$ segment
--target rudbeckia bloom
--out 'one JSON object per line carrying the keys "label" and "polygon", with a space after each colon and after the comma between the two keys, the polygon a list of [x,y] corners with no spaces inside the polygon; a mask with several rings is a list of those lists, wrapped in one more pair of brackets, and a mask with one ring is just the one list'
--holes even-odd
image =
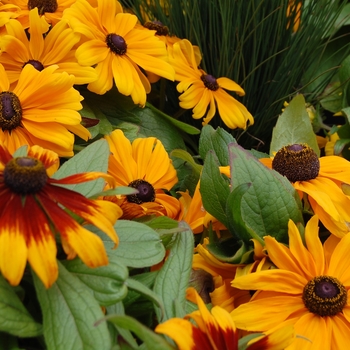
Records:
{"label": "rudbeckia bloom", "polygon": [[78,255],[84,263],[90,267],[95,267],[108,264],[108,260],[102,240],[96,235],[84,228],[67,213],[63,208],[68,210],[77,216],[101,229],[117,244],[118,238],[112,225],[122,213],[120,208],[112,202],[97,200],[90,200],[78,193],[66,188],[62,185],[76,184],[97,179],[102,177],[113,184],[113,179],[106,174],[97,172],[76,174],[58,180],[49,177],[58,168],[59,159],[57,154],[37,146],[29,148],[27,156],[12,157],[6,148],[0,145],[0,270],[3,276],[13,285],[18,285],[22,278],[27,261],[47,288],[51,286],[57,278],[58,272],[56,257],[57,250],[56,246],[55,235],[59,233],[63,248],[70,260]]}
{"label": "rudbeckia bloom", "polygon": [[[218,306],[215,306],[209,311],[201,298],[193,288],[188,288],[188,297],[195,300],[199,308],[199,310],[185,316],[185,319],[176,318],[172,318],[156,327],[154,332],[165,334],[174,340],[180,350],[237,350],[239,337],[234,323],[229,313]],[[258,339],[254,339],[248,343],[247,349],[251,350],[256,349],[262,350],[267,349],[283,349],[293,341],[293,329],[289,327],[270,335],[266,335]],[[190,322],[191,318],[194,322]]]}
{"label": "rudbeckia bloom", "polygon": [[350,231],[350,198],[342,192],[341,185],[350,183],[350,162],[341,157],[335,156],[327,156],[318,158],[315,152],[306,144],[295,144],[286,146],[277,152],[273,159],[266,158],[260,159],[262,163],[287,177],[291,182],[294,187],[299,193],[301,198],[303,198],[303,193],[307,194],[307,198],[314,213],[318,215],[324,226],[331,232],[339,237],[341,237]]}
{"label": "rudbeckia bloom", "polygon": [[6,25],[7,35],[0,37],[0,48],[2,52],[0,56],[0,63],[2,63],[7,73],[10,83],[17,81],[22,70],[25,65],[31,64],[39,71],[51,65],[58,64],[57,72],[66,72],[75,76],[74,84],[85,84],[95,80],[97,77],[93,67],[83,67],[78,64],[73,47],[80,39],[80,35],[76,33],[62,20],[45,35],[50,26],[43,24],[36,7],[29,12],[29,40],[26,32],[17,20],[11,20]]}
{"label": "rudbeckia bloom", "polygon": [[17,18],[25,29],[29,27],[29,13],[31,9],[37,8],[40,16],[44,18],[47,23],[53,26],[57,24],[61,20],[62,16],[64,10],[73,4],[77,0],[3,0],[3,3],[8,4],[16,5],[19,9],[17,13],[18,17]]}
{"label": "rudbeckia bloom", "polygon": [[250,331],[266,331],[274,327],[293,324],[297,335],[301,336],[288,349],[318,350],[323,349],[344,349],[348,346],[350,337],[350,305],[349,301],[350,279],[350,257],[349,253],[350,245],[350,233],[343,237],[336,246],[331,246],[332,252],[326,241],[323,247],[318,235],[318,216],[313,216],[306,225],[305,232],[306,248],[304,245],[300,234],[295,224],[290,220],[288,225],[289,241],[289,248],[272,237],[268,236],[264,237],[266,249],[271,260],[277,268],[258,272],[236,278],[232,282],[232,286],[243,289],[259,291],[253,300],[238,307],[231,314],[238,328]]}
{"label": "rudbeckia bloom", "polygon": [[87,141],[90,135],[89,131],[80,124],[82,118],[78,112],[82,107],[80,102],[82,98],[79,92],[73,88],[74,77],[65,73],[56,73],[58,66],[51,66],[39,72],[30,64],[25,66],[21,72],[18,82],[12,90],[4,68],[0,63],[0,142],[12,153],[22,145],[39,145],[45,148],[50,149],[62,156],[68,157],[73,156],[74,133]]}
{"label": "rudbeckia bloom", "polygon": [[65,15],[74,31],[82,34],[86,41],[77,49],[76,54],[79,63],[84,66],[94,66],[99,78],[87,86],[89,90],[102,95],[113,87],[113,79],[118,90],[121,94],[132,97],[134,103],[144,106],[146,102],[146,95],[151,89],[149,82],[140,68],[171,80],[174,80],[174,70],[167,62],[167,51],[164,43],[155,36],[155,31],[147,30],[137,27],[137,16],[127,13],[123,13],[121,5],[118,1],[98,0],[98,8],[94,8],[86,1],[79,0],[66,11]]}
{"label": "rudbeckia bloom", "polygon": [[115,201],[120,205],[123,210],[123,218],[130,219],[146,215],[165,215],[175,219],[180,209],[180,205],[177,199],[165,193],[164,190],[169,191],[177,182],[177,174],[172,162],[160,140],[153,137],[135,139],[132,143],[125,137],[122,131],[117,129],[105,137],[110,147],[111,154],[109,160],[108,172],[116,181],[116,186],[127,186],[138,189],[139,193],[137,194],[125,196],[119,199],[115,197],[110,199]]}
{"label": "rudbeckia bloom", "polygon": [[217,109],[220,116],[224,123],[231,129],[240,128],[245,129],[248,121],[251,126],[254,122],[254,119],[243,104],[239,102],[224,90],[234,91],[241,96],[245,94],[244,90],[235,82],[225,77],[218,78],[218,79],[198,68],[198,62],[192,44],[185,39],[173,44],[172,55],[169,55],[169,60],[175,70],[175,80],[180,82],[177,86],[178,92],[182,93],[179,98],[181,107],[185,109],[193,109],[193,119],[199,119],[203,117],[203,125],[208,124],[215,114]]}

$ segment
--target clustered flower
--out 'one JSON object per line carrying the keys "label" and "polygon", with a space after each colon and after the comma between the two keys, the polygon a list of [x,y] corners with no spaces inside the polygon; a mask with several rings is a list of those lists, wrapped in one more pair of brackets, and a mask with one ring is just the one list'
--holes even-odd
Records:
{"label": "clustered flower", "polygon": [[[138,137],[131,139],[120,128],[101,136],[108,144],[110,153],[107,171],[76,174],[56,179],[54,175],[60,164],[60,157],[73,157],[76,137],[87,143],[91,137],[90,131],[82,124],[83,97],[79,90],[83,84],[92,93],[103,95],[114,88],[139,107],[145,107],[152,85],[161,79],[176,82],[180,108],[191,110],[193,119],[202,119],[205,126],[218,114],[227,127],[245,129],[255,121],[247,108],[230,93],[242,96],[246,93],[237,83],[226,77],[216,77],[200,68],[201,56],[200,49],[189,41],[169,34],[169,29],[158,21],[148,21],[142,26],[135,15],[124,10],[120,2],[115,0],[2,0],[0,6],[0,272],[13,287],[20,284],[28,264],[48,289],[58,278],[58,246],[67,260],[78,257],[89,267],[108,265],[108,258],[101,238],[87,229],[84,224],[93,224],[106,234],[117,248],[119,241],[115,226],[117,219],[131,220],[164,216],[177,221],[185,221],[196,235],[204,232],[211,237],[219,238],[228,229],[204,208],[200,190],[202,183],[200,177],[192,193],[178,190],[178,170],[162,141],[154,137]],[[291,219],[288,225],[289,246],[268,235],[260,241],[252,239],[249,263],[233,264],[215,256],[208,237],[204,237],[194,248],[193,269],[203,271],[212,283],[201,297],[193,287],[187,290],[187,297],[198,309],[181,318],[172,318],[156,326],[154,331],[172,338],[179,349],[237,349],[243,331],[258,333],[247,341],[247,349],[344,349],[350,337],[350,305],[348,296],[350,288],[350,197],[344,192],[343,185],[350,185],[350,164],[346,159],[332,155],[320,157],[306,144],[290,144],[278,150],[273,158],[261,158],[261,162],[289,180],[303,202],[309,206],[311,215],[303,233]],[[135,193],[123,195],[107,194],[91,200],[66,186],[99,179],[104,179],[104,190],[122,186],[136,189]],[[288,11],[298,11],[294,21],[288,24],[295,33],[300,25],[301,2],[289,1]],[[323,225],[331,234],[323,243],[319,237],[319,225]],[[229,179],[231,170],[228,166],[219,169]],[[209,312],[203,298],[213,305]],[[25,155],[15,153],[25,148]]]}

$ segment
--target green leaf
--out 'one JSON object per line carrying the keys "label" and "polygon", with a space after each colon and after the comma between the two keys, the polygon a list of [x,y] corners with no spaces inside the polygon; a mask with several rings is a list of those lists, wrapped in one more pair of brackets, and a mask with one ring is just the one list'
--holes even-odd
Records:
{"label": "green leaf", "polygon": [[201,131],[197,128],[193,126],[175,119],[168,115],[155,108],[153,105],[147,102],[146,106],[151,109],[154,114],[157,114],[168,121],[180,130],[185,132],[188,134],[192,135],[196,135],[200,133]]}
{"label": "green leaf", "polygon": [[276,125],[273,130],[270,148],[270,155],[272,155],[283,147],[290,144],[307,143],[316,153],[319,157],[320,153],[317,142],[316,137],[313,131],[311,122],[305,106],[305,98],[300,94],[295,96],[288,106],[285,109],[278,119]]}
{"label": "green leaf", "polygon": [[229,143],[236,142],[233,136],[220,127],[215,130],[209,124],[203,127],[199,143],[199,152],[202,158],[205,159],[207,154],[210,150],[214,151],[218,159],[221,166],[226,166],[229,164],[228,145]]}
{"label": "green leaf", "polygon": [[99,120],[98,124],[92,127],[88,128],[91,134],[92,139],[99,135],[106,135],[112,132],[113,130],[111,123],[109,121],[105,115],[99,110],[97,106],[96,106],[91,103],[87,102],[87,100],[84,100],[83,102],[82,100],[83,108],[81,111],[79,111],[82,117],[91,119],[95,119]]}
{"label": "green leaf", "polygon": [[42,326],[34,321],[34,320],[24,306],[15,292],[15,291],[1,275],[0,277],[0,331],[8,333],[16,336],[23,337],[34,337],[42,334]]}
{"label": "green leaf", "polygon": [[169,152],[174,149],[186,149],[181,132],[177,126],[174,125],[172,121],[166,119],[162,113],[155,109],[151,109],[148,105],[143,108],[136,106],[132,101],[130,97],[126,97],[120,94],[114,86],[110,91],[101,96],[80,88],[84,96],[92,105],[97,106],[108,119],[114,128],[121,129],[128,132],[128,136],[147,137],[155,137],[161,140],[166,150]]}
{"label": "green leaf", "polygon": [[95,325],[96,321],[104,316],[99,305],[87,288],[79,279],[68,272],[59,261],[59,276],[56,282],[47,290],[37,276],[33,273],[35,287],[43,315],[43,320],[44,336],[47,350],[80,350],[111,349],[111,343],[110,335],[106,324]]}
{"label": "green leaf", "polygon": [[129,278],[126,283],[127,283],[128,288],[143,295],[145,298],[151,301],[160,308],[161,315],[164,315],[165,311],[164,312],[164,307],[161,300],[158,296],[154,291],[150,289],[142,283],[135,279],[131,278]]}
{"label": "green leaf", "polygon": [[106,320],[118,326],[129,330],[133,332],[139,338],[144,342],[146,346],[145,349],[152,350],[174,350],[174,348],[161,336],[155,333],[133,318],[128,316],[114,315],[110,315],[106,317],[101,321]]}
{"label": "green leaf", "polygon": [[[53,178],[58,179],[79,173],[96,171],[103,172],[107,172],[109,155],[109,147],[106,140],[98,140],[87,147],[63,164],[54,175]],[[63,186],[89,197],[103,190],[105,183],[105,179],[97,179],[97,180],[85,182],[80,184],[67,185]]]}
{"label": "green leaf", "polygon": [[199,175],[201,171],[202,167],[201,165],[196,163],[192,156],[187,151],[180,149],[176,149],[172,151],[170,155],[173,157],[179,158],[183,160],[187,163],[190,164],[194,171]]}
{"label": "green leaf", "polygon": [[89,288],[100,305],[107,306],[115,303],[123,299],[127,293],[127,287],[125,283],[128,276],[128,269],[116,259],[111,260],[108,265],[96,268],[90,268],[83,263],[78,257],[76,259],[62,262],[66,269],[70,272]]}
{"label": "green leaf", "polygon": [[257,239],[261,244],[264,244],[262,237],[261,237],[249,227],[249,223],[246,223],[243,218],[242,207],[242,201],[243,197],[249,189],[253,183],[242,183],[234,188],[228,197],[226,210],[228,221],[228,229],[242,240],[247,243],[253,238]]}
{"label": "green leaf", "polygon": [[343,105],[343,93],[342,88],[339,81],[332,83],[327,86],[321,98],[320,103],[323,108],[333,113],[339,112],[342,109]]}
{"label": "green leaf", "polygon": [[175,310],[175,299],[185,310],[185,296],[190,276],[192,265],[194,242],[193,234],[188,225],[184,222],[180,222],[179,225],[188,229],[187,230],[176,235],[175,241],[170,251],[169,255],[164,264],[158,273],[155,281],[154,288],[155,293],[160,297],[164,305],[165,311],[164,317],[163,317],[160,309],[156,309],[157,317],[160,323],[170,318],[183,315],[176,315]]}
{"label": "green leaf", "polygon": [[[229,145],[231,173],[231,189],[234,190],[243,184],[251,184],[248,189],[243,186],[239,189],[237,193],[231,194],[230,202],[228,202],[228,211],[231,211],[231,217],[228,221],[230,226],[234,228],[236,233],[240,234],[240,230],[244,224],[246,228],[241,237],[244,241],[248,243],[250,234],[254,238],[260,237],[260,241],[264,235],[270,235],[274,237],[279,241],[287,241],[288,223],[290,218],[296,223],[303,222],[301,203],[298,195],[295,189],[287,179],[276,172],[266,167],[249,152],[245,150],[236,143]],[[235,196],[240,203],[240,208],[230,208]],[[232,212],[239,209],[239,214]]]}
{"label": "green leaf", "polygon": [[201,182],[200,191],[202,198],[204,208],[212,215],[227,227],[226,204],[227,198],[230,192],[228,179],[227,181],[220,173],[219,166],[217,158],[213,151],[209,151],[207,155],[205,160],[201,177]]}
{"label": "green leaf", "polygon": [[20,157],[27,156],[28,152],[28,145],[24,145],[20,147],[13,153],[13,157]]}
{"label": "green leaf", "polygon": [[238,350],[246,350],[248,348],[249,350],[248,345],[249,341],[265,334],[261,333],[254,333],[244,336],[243,338],[239,339],[238,344]]}
{"label": "green leaf", "polygon": [[114,243],[103,233],[98,229],[92,225],[86,226],[87,229],[97,234],[103,240],[110,262],[114,259],[123,264],[130,267],[141,268],[154,265],[162,261],[165,255],[165,249],[161,241],[158,233],[146,225],[136,222],[125,220],[118,220],[114,226],[119,238],[119,246],[114,250]]}

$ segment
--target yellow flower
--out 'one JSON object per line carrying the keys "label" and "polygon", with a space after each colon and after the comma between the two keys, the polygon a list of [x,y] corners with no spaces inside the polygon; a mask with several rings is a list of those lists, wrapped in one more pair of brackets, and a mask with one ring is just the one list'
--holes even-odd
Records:
{"label": "yellow flower", "polygon": [[120,205],[124,212],[123,217],[129,219],[146,215],[166,215],[172,218],[176,217],[180,209],[179,201],[175,198],[165,193],[164,190],[169,191],[177,182],[177,173],[168,154],[160,141],[153,137],[135,139],[132,143],[126,138],[121,130],[115,130],[109,135],[105,136],[109,144],[111,153],[109,161],[108,173],[115,179],[117,186],[127,186],[138,189],[139,194],[124,196],[120,199],[116,198],[112,199]]}
{"label": "yellow flower", "polygon": [[[219,306],[215,306],[209,311],[201,298],[193,288],[188,288],[187,292],[190,299],[195,299],[198,306],[199,310],[186,315],[184,319],[178,318],[172,318],[156,327],[154,331],[168,336],[174,340],[180,350],[233,350],[238,349],[238,343],[239,337],[234,323],[229,313]],[[290,344],[293,339],[293,328],[289,327],[270,335],[265,335],[257,339],[250,341],[247,348],[251,350],[256,349],[262,350],[267,349],[283,349]]]}
{"label": "yellow flower", "polygon": [[83,67],[78,64],[73,47],[80,39],[80,35],[73,32],[64,21],[61,21],[44,36],[50,27],[45,22],[43,26],[37,7],[29,12],[29,26],[30,38],[28,39],[26,32],[17,20],[11,20],[6,24],[7,34],[0,38],[0,48],[2,52],[0,56],[0,61],[3,65],[9,78],[10,83],[17,81],[24,66],[30,64],[40,71],[46,67],[57,64],[58,66],[56,72],[66,72],[75,76],[74,84],[85,84],[97,79],[97,75],[92,67]]}
{"label": "yellow flower", "polygon": [[144,106],[146,102],[146,93],[150,92],[150,83],[141,69],[148,71],[171,80],[174,80],[174,70],[167,62],[167,52],[164,43],[155,36],[155,31],[147,30],[137,27],[137,16],[122,12],[122,7],[118,1],[102,0],[98,2],[98,8],[93,8],[87,1],[77,0],[75,4],[64,13],[74,31],[82,34],[85,39],[84,43],[77,48],[76,55],[79,63],[84,66],[94,66],[99,78],[87,86],[89,90],[102,95],[113,87],[113,78],[117,88],[121,94],[132,97],[134,103]]}
{"label": "yellow flower", "polygon": [[299,28],[301,20],[301,13],[302,1],[300,0],[289,0],[287,10],[286,17],[293,19],[293,24],[289,18],[289,20],[287,24],[287,29],[289,28],[291,24],[292,24],[292,32],[296,32]]}
{"label": "yellow flower", "polygon": [[34,8],[38,8],[40,16],[44,18],[47,23],[53,26],[57,24],[61,20],[62,16],[64,10],[73,4],[77,0],[3,0],[3,4],[10,4],[18,7],[17,18],[25,29],[29,27],[29,14],[30,10]]}
{"label": "yellow flower", "polygon": [[63,248],[69,260],[78,255],[87,266],[94,267],[108,264],[108,260],[102,240],[96,235],[79,225],[63,208],[67,209],[79,217],[101,229],[117,244],[118,238],[112,225],[122,213],[120,208],[114,204],[107,201],[95,200],[89,200],[82,195],[66,188],[62,185],[76,184],[97,179],[101,177],[113,183],[113,179],[106,174],[97,172],[76,174],[58,180],[48,177],[58,168],[59,160],[57,153],[35,146],[29,148],[27,156],[13,158],[6,148],[0,145],[0,270],[3,276],[13,285],[18,285],[22,278],[27,260],[35,272],[47,288],[51,286],[57,278],[58,272],[56,257],[57,250],[56,246],[55,235],[60,235]]}
{"label": "yellow flower", "polygon": [[182,40],[173,45],[172,55],[169,55],[169,60],[175,70],[175,80],[181,82],[177,85],[177,89],[181,94],[179,98],[181,107],[185,109],[193,109],[193,119],[199,119],[203,117],[203,125],[208,124],[215,114],[217,109],[220,116],[224,123],[231,129],[238,128],[246,129],[248,121],[251,126],[254,122],[254,119],[243,104],[239,102],[223,89],[234,91],[241,96],[245,94],[243,89],[235,82],[225,77],[218,78],[218,79],[198,68],[197,59],[192,44],[187,40]]}
{"label": "yellow flower", "polygon": [[82,109],[81,102],[82,98],[78,91],[73,88],[74,77],[65,73],[56,73],[58,66],[51,66],[39,72],[31,65],[26,65],[21,72],[19,79],[14,88],[10,88],[10,84],[3,66],[0,63],[0,142],[12,153],[22,145],[32,145],[36,144],[52,150],[62,156],[68,157],[73,155],[74,133],[86,140],[90,137],[90,132],[81,125],[81,117],[77,110]]}
{"label": "yellow flower", "polygon": [[237,288],[258,291],[250,302],[240,306],[231,313],[238,328],[250,331],[265,331],[277,326],[294,325],[296,334],[300,336],[288,349],[318,350],[323,349],[344,349],[348,346],[350,337],[350,305],[349,301],[350,279],[350,257],[349,253],[350,245],[350,234],[343,237],[331,253],[327,252],[327,244],[323,246],[318,236],[318,216],[313,216],[306,225],[305,232],[306,247],[304,246],[300,233],[291,219],[288,226],[289,232],[289,248],[270,236],[264,237],[266,248],[270,258],[277,268],[258,272],[236,278],[232,281],[232,285]]}
{"label": "yellow flower", "polygon": [[350,162],[341,157],[335,156],[327,156],[318,158],[316,154],[310,147],[305,144],[297,144],[284,147],[278,151],[273,159],[267,158],[259,159],[263,164],[277,171],[288,178],[294,187],[299,193],[301,198],[303,198],[303,193],[307,194],[309,203],[314,213],[318,215],[321,221],[328,230],[339,237],[341,237],[350,231],[350,198],[342,192],[341,185],[350,183]]}

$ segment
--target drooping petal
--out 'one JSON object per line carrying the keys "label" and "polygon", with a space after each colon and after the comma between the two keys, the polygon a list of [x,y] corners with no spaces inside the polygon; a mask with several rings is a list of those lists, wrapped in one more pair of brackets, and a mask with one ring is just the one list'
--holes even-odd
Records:
{"label": "drooping petal", "polygon": [[279,325],[282,326],[282,322],[288,319],[293,314],[299,310],[307,315],[308,311],[305,307],[300,296],[293,296],[289,295],[279,296],[269,296],[265,293],[268,296],[262,300],[252,301],[241,305],[230,313],[235,323],[237,328],[252,331],[267,331]]}

